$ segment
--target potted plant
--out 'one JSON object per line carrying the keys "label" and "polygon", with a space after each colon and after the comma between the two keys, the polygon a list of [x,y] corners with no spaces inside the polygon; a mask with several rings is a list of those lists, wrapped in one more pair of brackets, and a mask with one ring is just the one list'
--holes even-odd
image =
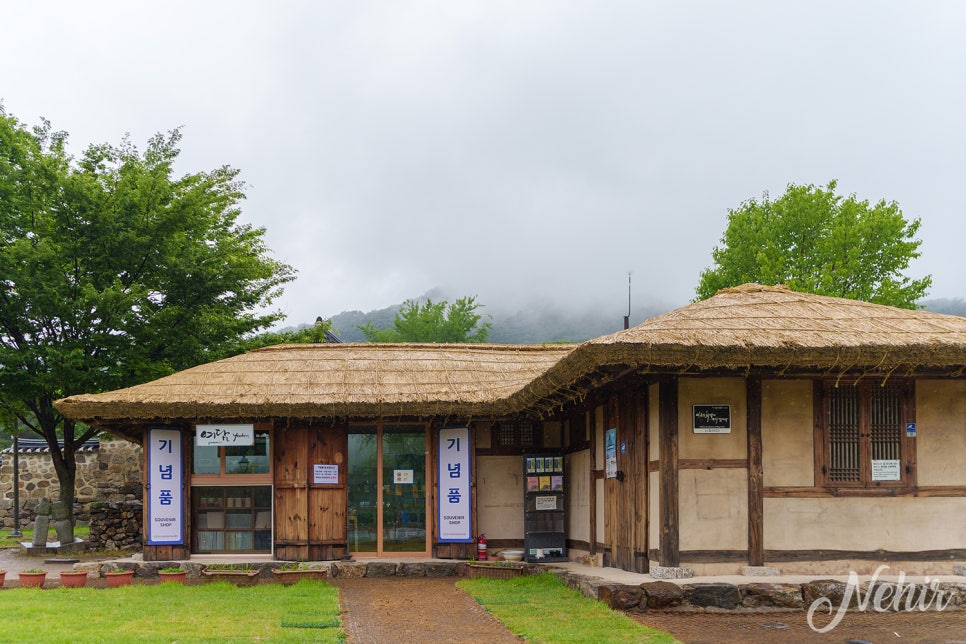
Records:
{"label": "potted plant", "polygon": [[131,585],[133,576],[135,571],[132,569],[119,569],[121,570],[106,571],[105,576],[109,588],[112,588]]}
{"label": "potted plant", "polygon": [[84,587],[88,579],[88,571],[80,570],[73,570],[69,571],[61,571],[60,574],[61,586],[65,588],[77,588]]}
{"label": "potted plant", "polygon": [[171,582],[184,584],[186,579],[187,570],[177,566],[175,567],[169,567],[161,568],[158,572],[161,582]]}
{"label": "potted plant", "polygon": [[21,587],[43,587],[46,577],[47,571],[40,569],[30,569],[21,571],[19,574],[18,573]]}
{"label": "potted plant", "polygon": [[5,580],[6,570],[0,570],[0,587],[2,587],[4,583]]}
{"label": "potted plant", "polygon": [[256,584],[260,570],[249,564],[210,564],[203,570],[203,574],[211,581],[226,581],[237,586],[250,586]]}
{"label": "potted plant", "polygon": [[323,580],[327,578],[328,569],[318,564],[294,563],[288,563],[271,570],[277,582],[287,585],[293,584],[302,579]]}

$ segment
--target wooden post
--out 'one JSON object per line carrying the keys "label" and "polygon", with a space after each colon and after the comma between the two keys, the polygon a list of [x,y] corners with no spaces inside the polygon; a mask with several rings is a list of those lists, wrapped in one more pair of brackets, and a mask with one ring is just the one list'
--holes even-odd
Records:
{"label": "wooden post", "polygon": [[596,420],[596,410],[591,399],[590,411],[585,411],[584,414],[590,414],[589,430],[589,457],[590,461],[589,474],[589,496],[588,500],[590,555],[596,555],[597,551],[597,531],[596,516],[597,512],[596,483],[597,478],[596,471],[596,439],[598,428]]}
{"label": "wooden post", "polygon": [[659,564],[665,567],[678,567],[680,563],[679,512],[678,445],[678,380],[676,376],[659,382],[659,393],[660,489],[660,513],[661,529],[659,553]]}
{"label": "wooden post", "polygon": [[746,384],[748,477],[748,562],[750,566],[764,566],[763,515],[763,481],[761,413],[762,399],[762,383],[760,377],[749,377]]}

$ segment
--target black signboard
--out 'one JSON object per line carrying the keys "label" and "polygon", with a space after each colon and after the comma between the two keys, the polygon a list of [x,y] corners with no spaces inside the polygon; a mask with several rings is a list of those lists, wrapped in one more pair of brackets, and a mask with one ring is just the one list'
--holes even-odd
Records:
{"label": "black signboard", "polygon": [[730,405],[693,405],[693,429],[694,433],[704,433],[708,434],[727,433],[731,433],[731,420]]}

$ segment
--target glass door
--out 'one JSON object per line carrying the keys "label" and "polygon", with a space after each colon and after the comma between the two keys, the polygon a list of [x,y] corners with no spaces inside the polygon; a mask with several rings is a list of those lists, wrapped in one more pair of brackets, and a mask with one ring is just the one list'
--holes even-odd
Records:
{"label": "glass door", "polygon": [[367,426],[351,426],[349,432],[348,484],[349,488],[349,523],[348,530],[349,548],[353,553],[378,555],[387,554],[428,554],[426,476],[428,452],[425,424],[391,424],[387,423]]}

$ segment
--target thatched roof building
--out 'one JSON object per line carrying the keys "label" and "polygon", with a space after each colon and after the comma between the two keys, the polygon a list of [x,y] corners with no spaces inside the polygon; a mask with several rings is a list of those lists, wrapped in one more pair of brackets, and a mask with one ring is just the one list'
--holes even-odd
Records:
{"label": "thatched roof building", "polygon": [[107,393],[78,395],[58,401],[57,408],[68,417],[117,431],[112,421],[137,421],[192,418],[356,418],[454,416],[467,418],[484,414],[497,415],[507,413],[506,399],[573,350],[573,345],[551,345],[529,346],[462,344],[305,344],[273,346],[189,369],[155,381]]}
{"label": "thatched roof building", "polygon": [[566,400],[580,397],[602,381],[628,371],[649,372],[699,373],[714,370],[730,370],[739,373],[763,372],[809,372],[834,376],[845,373],[910,374],[918,373],[961,374],[966,366],[966,318],[791,291],[787,287],[747,284],[719,291],[715,296],[655,317],[636,327],[590,340],[577,348],[513,397],[515,406],[550,408]]}
{"label": "thatched roof building", "polygon": [[580,346],[558,345],[331,344],[274,346],[187,370],[156,381],[108,393],[72,396],[56,404],[66,416],[103,427],[111,421],[187,418],[356,417],[498,416],[532,409],[547,413],[570,401],[582,399],[592,388],[629,372],[699,373],[714,370],[820,373],[937,373],[958,376],[966,366],[966,318],[890,307],[852,300],[794,292],[785,287],[746,284],[653,318],[636,327],[588,341]]}

